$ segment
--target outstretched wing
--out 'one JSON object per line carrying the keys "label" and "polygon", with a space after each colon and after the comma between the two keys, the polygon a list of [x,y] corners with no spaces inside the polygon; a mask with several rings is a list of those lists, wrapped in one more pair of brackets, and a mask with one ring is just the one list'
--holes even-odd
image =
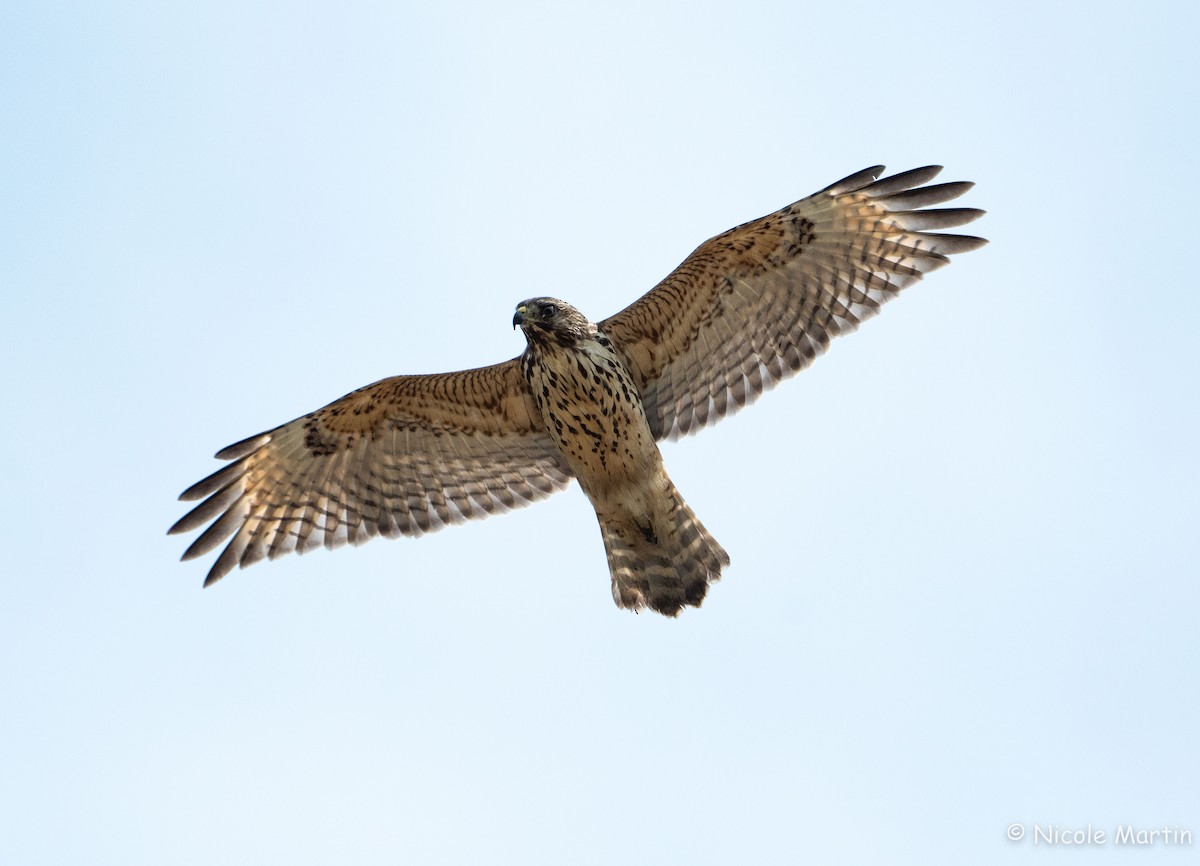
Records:
{"label": "outstretched wing", "polygon": [[960,182],[923,186],[940,172],[941,166],[922,167],[877,181],[882,165],[853,175],[775,213],[730,230],[705,242],[663,281],[628,308],[598,324],[619,350],[638,384],[652,430],[659,439],[691,433],[754,400],[764,390],[804,368],[837,336],[853,330],[907,285],[948,262],[948,255],[974,249],[987,242],[981,238],[927,231],[959,226],[978,218],[984,211],[966,208],[929,209],[959,196],[974,185]]}
{"label": "outstretched wing", "polygon": [[235,568],[290,552],[362,542],[374,536],[418,535],[451,524],[524,505],[564,488],[572,475],[550,439],[535,422],[536,413],[515,359],[499,365],[440,375],[395,377],[364,387],[313,413],[223,449],[215,457],[235,461],[184,491],[181,500],[206,499],[168,530],[172,533],[191,531],[212,522],[182,556],[188,561],[231,539],[208,573],[206,586]]}

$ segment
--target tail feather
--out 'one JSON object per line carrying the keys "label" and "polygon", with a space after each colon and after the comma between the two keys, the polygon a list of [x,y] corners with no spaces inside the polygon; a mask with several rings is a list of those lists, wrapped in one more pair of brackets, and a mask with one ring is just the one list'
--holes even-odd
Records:
{"label": "tail feather", "polygon": [[613,597],[618,606],[636,611],[646,607],[668,616],[676,617],[684,606],[700,606],[710,583],[719,579],[722,568],[730,563],[729,556],[704,527],[673,486],[668,481],[667,506],[659,515],[636,515],[628,513],[607,513],[599,515],[612,581]]}

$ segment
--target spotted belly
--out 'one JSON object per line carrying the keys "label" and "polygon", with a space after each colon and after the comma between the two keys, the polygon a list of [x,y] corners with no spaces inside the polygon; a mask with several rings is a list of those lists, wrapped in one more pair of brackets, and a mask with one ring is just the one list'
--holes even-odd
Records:
{"label": "spotted belly", "polygon": [[584,489],[593,500],[616,488],[641,484],[661,467],[661,459],[642,405],[640,395],[630,375],[604,337],[575,347],[548,346],[526,356],[524,371],[543,423]]}

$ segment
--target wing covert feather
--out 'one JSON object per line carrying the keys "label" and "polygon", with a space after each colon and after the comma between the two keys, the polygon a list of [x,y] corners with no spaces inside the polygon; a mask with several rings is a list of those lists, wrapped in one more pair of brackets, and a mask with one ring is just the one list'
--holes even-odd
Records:
{"label": "wing covert feather", "polygon": [[839,335],[852,331],[906,286],[949,261],[947,256],[977,248],[987,242],[981,238],[925,231],[960,226],[984,214],[973,208],[929,208],[958,197],[973,185],[959,182],[923,186],[940,172],[941,166],[928,166],[877,180],[884,167],[876,166],[848,177],[771,215],[738,226],[705,242],[658,285],[626,309],[599,323],[628,365],[639,388],[654,435],[671,439],[697,430],[753,401],[760,393],[809,365]]}
{"label": "wing covert feather", "polygon": [[572,475],[555,446],[536,421],[536,412],[521,376],[517,358],[502,364],[441,375],[392,377],[361,388],[308,415],[220,450],[216,456],[233,462],[184,491],[181,500],[204,500],[172,527],[170,533],[188,532],[209,524],[182,557],[193,559],[228,541],[205,579],[208,586],[236,567],[295,551],[360,543],[376,536],[419,535],[451,524],[526,505],[565,487]]}

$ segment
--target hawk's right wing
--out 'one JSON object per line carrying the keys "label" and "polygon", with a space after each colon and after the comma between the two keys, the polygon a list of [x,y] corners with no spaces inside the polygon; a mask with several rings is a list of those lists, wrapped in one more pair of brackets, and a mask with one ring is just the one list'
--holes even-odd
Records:
{"label": "hawk's right wing", "polygon": [[524,505],[564,488],[572,475],[551,439],[543,432],[519,368],[519,358],[495,366],[438,375],[395,377],[364,387],[315,412],[221,450],[215,457],[235,461],[184,491],[181,500],[206,499],[169,529],[170,534],[190,531],[212,522],[182,556],[186,560],[201,556],[232,537],[206,577],[207,586],[235,568],[290,552],[362,542],[374,536],[416,535],[467,519]]}
{"label": "hawk's right wing", "polygon": [[618,349],[638,384],[652,430],[659,439],[690,433],[752,401],[765,389],[806,367],[836,336],[853,330],[907,285],[948,262],[948,255],[974,249],[986,243],[982,238],[927,231],[964,225],[984,213],[970,208],[928,209],[965,193],[972,183],[947,183],[921,187],[940,172],[940,166],[923,167],[877,181],[882,165],[857,173],[775,213],[730,230],[705,242],[663,281],[625,310],[598,324]]}

